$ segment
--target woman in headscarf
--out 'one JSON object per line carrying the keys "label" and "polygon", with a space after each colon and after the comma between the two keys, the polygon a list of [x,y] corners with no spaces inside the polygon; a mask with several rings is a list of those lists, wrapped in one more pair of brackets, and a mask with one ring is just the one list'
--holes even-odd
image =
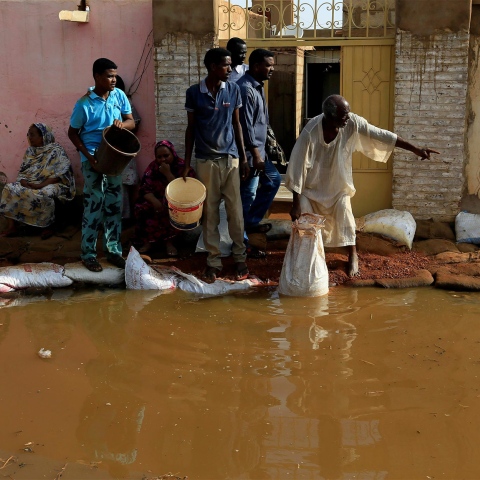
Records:
{"label": "woman in headscarf", "polygon": [[5,236],[14,236],[17,231],[17,222],[37,227],[44,228],[42,238],[48,238],[49,228],[55,222],[55,198],[65,202],[73,199],[75,195],[75,185],[73,173],[70,161],[64,149],[56,142],[51,129],[41,122],[30,125],[27,135],[29,144],[23,159],[16,182],[6,184],[2,192],[0,202],[0,212],[7,220],[7,229],[0,235]]}
{"label": "woman in headscarf", "polygon": [[[181,232],[170,225],[168,207],[165,195],[166,187],[171,181],[182,176],[185,161],[178,156],[172,143],[166,140],[157,143],[154,150],[155,160],[150,163],[145,171],[140,184],[139,196],[134,208],[136,223],[135,237],[134,244],[138,249],[140,253],[147,253],[156,243],[164,241],[167,255],[175,257],[178,253],[173,243],[174,238]],[[194,177],[194,172],[191,168],[189,176]]]}

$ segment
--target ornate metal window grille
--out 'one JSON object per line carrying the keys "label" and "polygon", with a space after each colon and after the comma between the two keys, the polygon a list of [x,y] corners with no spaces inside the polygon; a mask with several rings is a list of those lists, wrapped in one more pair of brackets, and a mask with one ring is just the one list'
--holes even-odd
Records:
{"label": "ornate metal window grille", "polygon": [[306,44],[313,40],[317,42],[323,40],[344,39],[373,39],[392,38],[395,34],[395,0],[218,0],[218,34],[220,40],[236,37],[253,40],[266,40],[270,43],[290,41],[293,43]]}

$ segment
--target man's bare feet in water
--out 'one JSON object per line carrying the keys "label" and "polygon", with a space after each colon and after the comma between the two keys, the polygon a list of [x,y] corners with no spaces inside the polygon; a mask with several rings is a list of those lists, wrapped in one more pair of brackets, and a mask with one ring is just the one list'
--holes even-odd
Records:
{"label": "man's bare feet in water", "polygon": [[350,246],[350,247],[347,273],[349,277],[353,277],[357,275],[359,273],[358,258],[358,257],[355,245]]}

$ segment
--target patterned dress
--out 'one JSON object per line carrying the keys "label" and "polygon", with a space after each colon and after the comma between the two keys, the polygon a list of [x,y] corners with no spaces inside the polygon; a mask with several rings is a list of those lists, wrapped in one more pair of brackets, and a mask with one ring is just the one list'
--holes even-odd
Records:
{"label": "patterned dress", "polygon": [[[164,241],[174,238],[180,232],[170,224],[168,209],[168,204],[165,197],[165,191],[168,184],[168,180],[159,170],[159,166],[154,160],[148,166],[143,175],[140,186],[139,196],[134,208],[134,213],[136,221],[135,239],[134,243],[138,248],[146,243]],[[162,145],[167,146],[172,152],[174,156],[174,160],[170,166],[172,174],[177,178],[181,176],[185,165],[183,160],[179,158],[170,142],[163,141],[158,143],[155,148]],[[164,205],[164,209],[160,212],[156,212],[152,204],[143,197],[148,193],[152,193]],[[195,177],[195,172],[191,169],[188,176]]]}
{"label": "patterned dress", "polygon": [[[52,224],[55,219],[55,206],[54,199],[56,198],[62,201],[71,201],[75,195],[75,185],[73,173],[70,161],[65,151],[55,140],[50,128],[43,124],[37,122],[35,125],[42,133],[44,145],[40,147],[29,147],[24,156],[16,182],[5,184],[0,201],[0,214],[19,222],[38,227],[44,228]],[[53,178],[60,179],[58,183],[48,185],[40,189],[34,189],[23,187],[20,183],[21,179],[33,183],[40,183]]]}

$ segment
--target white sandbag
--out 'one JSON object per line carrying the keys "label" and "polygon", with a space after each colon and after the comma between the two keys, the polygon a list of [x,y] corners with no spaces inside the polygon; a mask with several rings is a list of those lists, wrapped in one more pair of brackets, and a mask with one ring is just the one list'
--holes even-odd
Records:
{"label": "white sandbag", "polygon": [[212,296],[216,296],[247,289],[263,284],[260,280],[254,277],[241,281],[236,282],[217,279],[214,283],[210,284],[204,282],[193,275],[187,274],[174,267],[169,267],[159,266],[151,267],[146,264],[135,249],[132,247],[126,261],[125,277],[127,289],[173,291],[176,287],[187,292]]}
{"label": "white sandbag", "polygon": [[[231,255],[231,249],[233,242],[229,234],[228,227],[227,216],[225,208],[224,200],[222,200],[220,204],[219,212],[220,220],[218,228],[219,228],[220,240],[219,249],[220,247],[221,257],[227,257]],[[204,243],[203,232],[202,232],[197,242],[196,248],[195,252],[206,252],[205,244]]]}
{"label": "white sandbag", "polygon": [[459,243],[470,243],[480,245],[480,214],[473,214],[465,212],[460,212],[456,217],[455,221],[455,225],[456,241]]}
{"label": "white sandbag", "polygon": [[4,267],[0,268],[0,294],[32,287],[38,288],[59,287],[64,287],[69,286],[74,282],[64,275],[64,267],[50,262],[36,264],[32,263],[27,263],[15,266]]}
{"label": "white sandbag", "polygon": [[306,297],[312,297],[324,295],[328,293],[329,278],[326,263],[321,230],[325,220],[323,216],[309,213],[301,214],[299,219],[292,224],[292,231],[285,255],[279,282],[279,293],[284,295]]}
{"label": "white sandbag", "polygon": [[209,284],[192,275],[186,274],[178,270],[177,272],[180,277],[177,282],[177,287],[184,291],[192,293],[217,296],[238,291],[250,289],[253,286],[257,286],[261,284],[261,282],[257,277],[250,278],[240,281],[229,281],[217,279],[214,283]]}
{"label": "white sandbag", "polygon": [[82,262],[78,262],[65,264],[65,275],[73,281],[76,282],[80,282],[104,285],[116,285],[124,283],[125,279],[125,274],[124,269],[119,268],[107,262],[106,260],[100,259],[99,262],[103,269],[101,272],[92,272],[85,267]]}
{"label": "white sandbag", "polygon": [[400,244],[405,245],[411,250],[416,229],[416,223],[410,212],[391,209],[385,209],[366,215],[360,223],[358,230],[368,233],[376,233],[391,238]]}
{"label": "white sandbag", "polygon": [[132,246],[126,261],[125,272],[125,280],[127,289],[138,290],[152,290],[173,291],[176,287],[175,280],[175,276],[164,272],[159,272],[149,267],[141,257],[137,250]]}

